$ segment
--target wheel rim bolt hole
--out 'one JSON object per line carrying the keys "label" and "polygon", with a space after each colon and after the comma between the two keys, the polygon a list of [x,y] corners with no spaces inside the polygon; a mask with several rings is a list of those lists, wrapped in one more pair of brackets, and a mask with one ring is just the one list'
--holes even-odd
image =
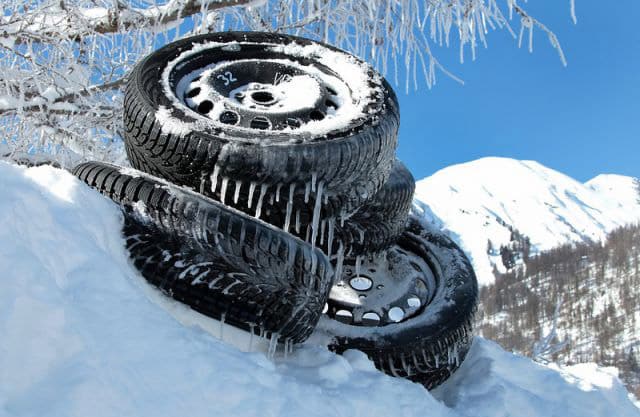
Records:
{"label": "wheel rim bolt hole", "polygon": [[193,98],[200,94],[201,90],[201,88],[200,87],[196,87],[188,91],[187,95],[187,98]]}
{"label": "wheel rim bolt hole", "polygon": [[398,322],[402,321],[404,318],[405,314],[404,310],[400,307],[395,306],[390,309],[387,314],[390,320],[397,323]]}
{"label": "wheel rim bolt hole", "polygon": [[354,289],[358,291],[367,291],[372,288],[373,284],[372,280],[366,277],[362,276],[352,278],[349,282],[350,286]]}
{"label": "wheel rim bolt hole", "polygon": [[292,118],[288,118],[286,121],[287,125],[292,128],[299,128],[301,125],[301,123],[299,119]]}
{"label": "wheel rim bolt hole", "polygon": [[371,326],[375,326],[379,324],[380,322],[380,317],[377,313],[373,312],[368,312],[362,315],[362,322],[364,325]]}
{"label": "wheel rim bolt hole", "polygon": [[411,308],[419,308],[421,305],[422,304],[420,299],[417,296],[413,295],[406,300],[407,302],[407,306]]}
{"label": "wheel rim bolt hole", "polygon": [[266,117],[260,116],[256,116],[258,117],[253,118],[250,124],[250,127],[255,129],[264,130],[270,129],[271,125],[270,121]]}
{"label": "wheel rim bolt hole", "polygon": [[238,123],[239,121],[239,115],[236,113],[232,111],[225,111],[220,114],[220,115],[219,119],[221,123],[230,125],[234,125]]}
{"label": "wheel rim bolt hole", "polygon": [[197,111],[202,114],[206,114],[213,109],[214,105],[213,104],[210,100],[206,100],[198,104]]}
{"label": "wheel rim bolt hole", "polygon": [[353,315],[350,311],[346,310],[338,310],[335,314],[336,320],[337,320],[346,324],[350,324],[352,322],[353,316]]}

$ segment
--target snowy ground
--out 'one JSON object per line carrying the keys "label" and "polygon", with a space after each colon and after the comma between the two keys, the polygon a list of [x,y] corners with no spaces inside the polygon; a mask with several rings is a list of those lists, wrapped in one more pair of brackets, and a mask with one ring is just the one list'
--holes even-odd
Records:
{"label": "snowy ground", "polygon": [[455,377],[431,394],[418,385],[375,372],[372,365],[360,352],[349,352],[341,358],[317,346],[305,346],[288,358],[267,359],[263,353],[244,353],[216,339],[197,327],[186,327],[167,312],[166,303],[157,303],[142,279],[130,268],[119,232],[121,218],[115,206],[62,171],[47,167],[25,169],[0,162],[0,416],[208,416],[401,416],[543,417],[640,416],[612,370],[585,365],[558,370],[538,365],[525,358],[511,355],[492,343],[477,337],[469,357]]}

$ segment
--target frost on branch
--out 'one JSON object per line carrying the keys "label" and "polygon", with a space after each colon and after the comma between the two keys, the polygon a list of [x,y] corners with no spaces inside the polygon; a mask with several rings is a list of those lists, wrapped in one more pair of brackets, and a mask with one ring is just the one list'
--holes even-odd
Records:
{"label": "frost on branch", "polygon": [[[490,30],[504,28],[517,38],[510,24],[520,18],[520,43],[526,33],[531,49],[534,29],[542,30],[565,63],[558,40],[548,28],[531,16],[514,0],[158,0],[3,0],[0,21],[0,140],[14,153],[48,153],[63,164],[86,158],[120,162],[124,159],[121,118],[122,90],[127,72],[144,55],[161,45],[187,35],[226,30],[277,31],[326,41],[348,50],[370,62],[398,84],[400,70],[407,75],[404,88],[418,88],[420,78],[430,87],[435,83],[437,71],[451,76],[432,53],[433,46],[448,46],[457,42],[461,61],[468,55],[475,59],[479,45],[486,46]],[[575,21],[574,0],[570,0],[570,12]]]}

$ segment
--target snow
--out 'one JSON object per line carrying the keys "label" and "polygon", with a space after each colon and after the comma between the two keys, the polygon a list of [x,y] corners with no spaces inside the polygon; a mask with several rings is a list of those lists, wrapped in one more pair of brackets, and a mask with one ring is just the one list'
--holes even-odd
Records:
{"label": "snow", "polygon": [[543,416],[548,417],[587,416],[637,416],[640,412],[632,403],[624,389],[620,389],[620,382],[610,368],[599,368],[593,364],[584,364],[563,368],[554,365],[550,367],[534,364],[528,359],[504,351],[495,343],[476,338],[472,351],[457,373],[446,384],[436,389],[433,395],[462,416]]}
{"label": "snow", "polygon": [[[611,174],[601,174],[586,182],[585,185],[602,195],[618,203],[621,208],[628,207],[632,207],[640,203],[640,189],[636,179],[631,177]],[[637,192],[632,192],[635,188]]]}
{"label": "snow", "polygon": [[418,385],[405,380],[392,378],[377,371],[363,353],[351,350],[341,357],[310,343],[287,356],[269,360],[263,352],[244,352],[211,336],[207,330],[207,319],[165,298],[145,283],[129,264],[120,233],[121,215],[116,206],[63,171],[45,166],[29,169],[0,162],[0,263],[3,267],[0,293],[0,416],[136,416],[217,415],[240,417],[251,416],[388,416],[475,417],[540,416],[585,417],[609,415],[619,417],[640,415],[612,370],[589,365],[552,369],[511,354],[485,339],[476,338],[468,358],[454,377],[431,394]]}
{"label": "snow", "polygon": [[[448,167],[417,183],[415,196],[424,215],[436,226],[446,230],[461,246],[471,258],[481,285],[493,282],[493,266],[504,270],[499,254],[500,245],[508,245],[511,235],[508,225],[513,227],[531,239],[533,252],[546,250],[571,241],[601,240],[614,228],[640,220],[640,202],[633,178],[612,175],[600,176],[584,184],[533,161],[521,161],[505,158],[484,158],[475,161]],[[491,241],[496,253],[487,255],[488,240]]]}
{"label": "snow", "polygon": [[172,111],[164,106],[160,106],[155,113],[155,117],[161,127],[162,133],[179,136],[186,136],[192,131],[194,127],[192,123],[186,122],[172,115]]}

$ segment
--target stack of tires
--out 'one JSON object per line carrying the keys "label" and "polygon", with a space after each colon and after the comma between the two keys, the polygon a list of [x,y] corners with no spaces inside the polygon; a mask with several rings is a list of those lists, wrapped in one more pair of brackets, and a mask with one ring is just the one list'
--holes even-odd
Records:
{"label": "stack of tires", "polygon": [[209,317],[269,341],[273,350],[304,342],[314,330],[329,335],[329,347],[338,352],[356,348],[366,353],[382,372],[416,381],[430,389],[443,381],[459,366],[471,344],[471,323],[476,306],[477,283],[468,259],[450,239],[425,225],[410,212],[414,189],[414,177],[395,156],[399,123],[399,104],[389,84],[366,63],[334,47],[297,37],[267,33],[227,32],[187,38],[166,46],[143,59],[130,75],[124,101],[125,145],[132,169],[92,161],[77,166],[73,172],[83,181],[121,205],[125,214],[124,235],[133,263],[145,279],[171,297]]}

